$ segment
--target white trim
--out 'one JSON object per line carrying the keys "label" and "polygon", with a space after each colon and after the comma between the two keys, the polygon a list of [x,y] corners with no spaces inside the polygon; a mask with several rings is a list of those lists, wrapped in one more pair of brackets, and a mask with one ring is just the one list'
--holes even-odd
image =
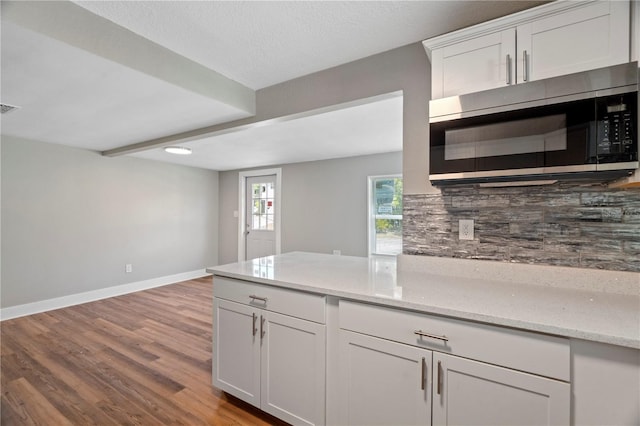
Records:
{"label": "white trim", "polygon": [[[367,225],[367,251],[369,257],[374,256],[394,256],[396,255],[378,254],[374,252],[375,240],[375,223],[373,217],[374,200],[373,197],[373,184],[375,179],[387,178],[400,179],[404,178],[402,174],[390,174],[367,176],[368,189],[367,190]],[[389,215],[389,218],[396,218],[390,216],[400,216],[402,219],[402,215]]]}
{"label": "white trim", "polygon": [[252,177],[274,175],[276,176],[275,200],[276,208],[275,214],[276,250],[276,254],[281,254],[281,221],[282,199],[282,168],[273,168],[271,169],[265,169],[245,171],[239,173],[239,193],[238,236],[238,261],[242,261],[246,260],[246,245],[244,232],[246,220],[246,179]]}
{"label": "white trim", "polygon": [[372,215],[373,201],[373,182],[376,176],[368,176],[367,181],[368,184],[367,189],[367,209],[366,213],[367,217],[367,252],[368,256],[372,256],[372,250],[374,238],[374,224]]}
{"label": "white trim", "polygon": [[160,277],[91,291],[34,302],[0,309],[0,321],[67,307],[117,296],[162,286],[192,279],[199,278],[209,275],[203,268],[198,270]]}

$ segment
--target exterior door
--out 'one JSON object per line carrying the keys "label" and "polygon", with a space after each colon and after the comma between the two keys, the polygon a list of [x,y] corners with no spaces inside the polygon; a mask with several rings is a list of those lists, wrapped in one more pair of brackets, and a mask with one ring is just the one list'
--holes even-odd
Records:
{"label": "exterior door", "polygon": [[246,190],[245,188],[246,199],[245,248],[246,248],[245,259],[248,260],[276,254],[276,220],[275,211],[281,206],[276,206],[276,175],[249,177],[246,180]]}
{"label": "exterior door", "polygon": [[433,386],[433,425],[510,425],[514,426],[525,425],[568,425],[570,421],[570,384],[564,382],[457,357],[435,352],[433,356],[434,375]]}

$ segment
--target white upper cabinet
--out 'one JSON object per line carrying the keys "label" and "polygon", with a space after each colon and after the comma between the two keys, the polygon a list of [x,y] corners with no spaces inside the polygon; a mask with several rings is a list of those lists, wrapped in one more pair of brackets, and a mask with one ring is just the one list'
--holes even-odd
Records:
{"label": "white upper cabinet", "polygon": [[432,98],[438,98],[500,87],[510,84],[515,84],[516,50],[516,31],[514,27],[504,30],[484,35],[434,50],[432,56]]}
{"label": "white upper cabinet", "polygon": [[517,27],[518,63],[518,83],[589,70],[622,63],[629,61],[629,4],[625,1],[598,1],[589,3],[585,6],[531,22]]}
{"label": "white upper cabinet", "polygon": [[583,71],[628,62],[630,41],[630,9],[628,1],[609,1],[597,0],[582,2],[558,1],[431,39],[422,42],[432,63],[432,99],[447,97]]}

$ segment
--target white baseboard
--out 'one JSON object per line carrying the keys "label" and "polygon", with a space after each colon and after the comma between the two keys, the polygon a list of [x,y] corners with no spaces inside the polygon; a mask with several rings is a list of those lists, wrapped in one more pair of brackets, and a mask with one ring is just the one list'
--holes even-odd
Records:
{"label": "white baseboard", "polygon": [[121,295],[171,284],[210,275],[203,269],[193,271],[187,272],[145,280],[91,291],[34,302],[0,309],[0,321],[48,311],[108,298]]}

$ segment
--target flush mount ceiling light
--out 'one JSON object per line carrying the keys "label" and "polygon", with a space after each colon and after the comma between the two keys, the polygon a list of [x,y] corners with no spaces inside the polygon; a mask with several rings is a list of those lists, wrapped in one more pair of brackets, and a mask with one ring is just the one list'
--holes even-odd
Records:
{"label": "flush mount ceiling light", "polygon": [[178,146],[171,146],[163,148],[165,149],[163,150],[168,153],[180,155],[189,155],[193,152],[190,148]]}
{"label": "flush mount ceiling light", "polygon": [[16,109],[20,108],[20,107],[12,105],[2,103],[1,105],[0,103],[0,113],[3,114],[10,112]]}

